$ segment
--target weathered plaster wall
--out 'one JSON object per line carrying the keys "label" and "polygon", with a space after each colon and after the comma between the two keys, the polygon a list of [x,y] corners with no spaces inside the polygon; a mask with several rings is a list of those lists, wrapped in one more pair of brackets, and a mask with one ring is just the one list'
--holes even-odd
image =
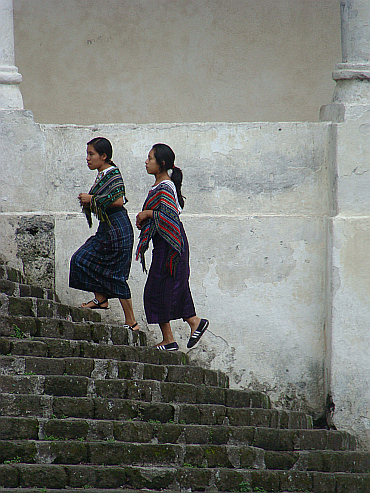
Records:
{"label": "weathered plaster wall", "polygon": [[370,199],[369,195],[370,183],[370,107],[366,105],[348,105],[346,109],[346,122],[338,125],[337,152],[338,192],[338,215],[333,222],[333,243],[332,342],[331,387],[336,408],[335,415],[335,423],[338,427],[358,434],[361,438],[361,443],[370,449],[370,359],[369,355],[370,341],[369,323],[370,319],[370,284],[369,280],[370,264],[369,256],[370,240]]}
{"label": "weathered plaster wall", "polygon": [[21,88],[26,108],[34,112],[36,122],[87,124],[121,122],[130,123],[216,121],[242,122],[247,121],[318,121],[318,107],[330,101],[335,86],[330,74],[341,57],[339,0],[200,0],[105,0],[13,0],[14,7],[16,64],[23,77]]}
{"label": "weathered plaster wall", "polygon": [[[25,183],[20,181],[1,188],[2,220],[6,221],[10,211],[14,214],[34,209],[54,218],[56,289],[62,301],[78,304],[92,295],[68,288],[68,267],[70,256],[91,232],[79,210],[77,194],[89,188],[95,176],[87,167],[85,162],[86,142],[97,134],[107,136],[114,145],[114,159],[123,173],[129,200],[127,206],[133,221],[153,180],[145,171],[144,162],[151,145],[158,141],[170,143],[177,155],[177,164],[184,172],[183,194],[187,197],[183,220],[191,246],[191,285],[198,313],[211,319],[210,330],[192,354],[192,359],[229,372],[232,386],[265,389],[276,403],[295,409],[299,406],[317,412],[321,410],[325,401],[324,379],[327,266],[328,217],[334,206],[331,199],[332,181],[332,128],[327,123],[197,124],[66,126],[33,124],[27,114],[19,113],[19,132],[12,126],[15,115],[0,124],[9,140],[4,147],[24,148],[25,155],[31,160],[27,143],[32,140],[34,148],[33,165],[36,175],[27,182],[27,207],[21,198]],[[136,311],[144,329],[145,323],[142,305],[142,294],[145,278],[138,263],[134,261],[130,282]],[[181,347],[185,349],[189,335],[186,323],[175,321],[174,330]],[[15,152],[12,165],[13,175],[28,173],[22,154]],[[114,300],[110,311],[103,315],[123,323],[123,317],[118,301]],[[152,343],[159,337],[159,329],[154,325],[147,330]],[[24,126],[29,125],[30,139],[25,139]],[[14,261],[19,262],[19,250]]]}

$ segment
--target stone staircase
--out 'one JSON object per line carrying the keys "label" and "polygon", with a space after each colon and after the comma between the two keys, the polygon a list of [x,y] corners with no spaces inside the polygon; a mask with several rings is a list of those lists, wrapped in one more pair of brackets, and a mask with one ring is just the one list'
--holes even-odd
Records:
{"label": "stone staircase", "polygon": [[311,417],[303,413],[272,409],[268,396],[258,392],[229,389],[226,374],[190,365],[186,354],[160,351],[147,347],[145,333],[134,333],[116,325],[102,323],[99,312],[62,305],[53,291],[25,284],[21,274],[3,263],[0,267],[0,486],[2,493],[34,492],[79,491],[83,489],[111,493],[129,489],[133,491],[180,491],[370,493],[370,454],[356,450],[356,440],[346,432],[313,428]]}

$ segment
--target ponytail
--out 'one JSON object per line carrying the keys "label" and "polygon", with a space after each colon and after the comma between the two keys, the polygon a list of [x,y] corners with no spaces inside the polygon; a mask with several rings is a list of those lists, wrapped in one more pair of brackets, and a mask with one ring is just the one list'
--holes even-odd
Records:
{"label": "ponytail", "polygon": [[184,206],[184,198],[181,193],[181,189],[183,176],[181,169],[176,167],[174,164],[175,158],[175,154],[171,148],[167,145],[158,143],[153,146],[154,156],[161,170],[166,169],[167,171],[171,170],[172,172],[171,179],[175,185],[177,194],[178,201],[181,208],[185,207]]}

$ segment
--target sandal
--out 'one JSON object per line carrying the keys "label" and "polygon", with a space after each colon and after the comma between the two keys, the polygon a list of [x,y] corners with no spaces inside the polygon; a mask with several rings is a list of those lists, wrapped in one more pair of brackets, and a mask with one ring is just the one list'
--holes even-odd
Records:
{"label": "sandal", "polygon": [[138,326],[138,322],[135,322],[132,326],[125,324],[123,327],[130,330],[134,332],[137,331],[141,330],[139,329],[134,330],[134,327]]}
{"label": "sandal", "polygon": [[209,325],[209,321],[206,319],[201,319],[197,329],[195,331],[191,336],[188,342],[187,347],[187,348],[191,348],[195,346],[198,342],[204,333],[207,329]]}
{"label": "sandal", "polygon": [[[94,309],[107,309],[110,307],[102,307],[101,305],[109,301],[106,299],[100,302],[95,298],[94,299],[89,301],[90,302],[84,303],[81,307],[81,308]],[[89,307],[85,306],[87,305],[92,302],[93,302],[95,306]]]}
{"label": "sandal", "polygon": [[173,351],[177,351],[179,348],[178,344],[175,342],[171,342],[173,343],[167,343],[169,344],[154,346],[157,348],[155,349],[162,350]]}

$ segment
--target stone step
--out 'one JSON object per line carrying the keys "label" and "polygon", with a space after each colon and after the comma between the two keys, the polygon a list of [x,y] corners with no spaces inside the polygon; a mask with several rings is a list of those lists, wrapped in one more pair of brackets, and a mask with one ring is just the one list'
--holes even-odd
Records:
{"label": "stone step", "polygon": [[299,451],[291,452],[277,451],[273,452],[264,450],[254,446],[242,445],[225,445],[203,444],[140,443],[117,441],[96,441],[54,440],[53,436],[46,440],[0,440],[0,463],[7,463],[16,460],[22,463],[41,463],[70,465],[75,464],[152,466],[164,467],[217,468],[286,470],[327,472],[370,473],[370,457],[368,453],[356,451]]}
{"label": "stone step", "polygon": [[239,445],[183,444],[171,444],[94,441],[55,441],[51,439],[47,441],[15,441],[0,441],[0,462],[5,463],[16,459],[23,463],[49,463],[69,465],[73,464],[88,463],[102,465],[129,465],[144,466],[149,465],[160,466],[202,468],[226,468],[292,470],[329,472],[342,472],[357,473],[370,472],[369,456],[366,452],[346,451],[298,451],[289,453],[283,452],[273,452],[274,460],[270,460],[272,453],[253,446]]}
{"label": "stone step", "polygon": [[20,394],[0,394],[0,412],[1,416],[19,417],[56,418],[60,419],[75,418],[102,420],[112,420],[159,421],[163,423],[244,426],[279,428],[284,429],[312,429],[312,418],[302,412],[257,408],[240,408],[228,407],[220,405],[203,404],[148,402],[137,400],[82,397],[66,397]]}
{"label": "stone step", "polygon": [[370,493],[370,473],[355,474],[343,473],[325,473],[310,471],[289,471],[247,470],[220,468],[162,467],[114,466],[80,465],[26,464],[12,463],[0,466],[0,486],[10,489],[15,488],[40,488],[44,491],[50,489],[58,490],[76,488],[86,489],[95,488],[102,490],[116,488],[121,490],[131,488],[137,489],[186,491],[222,491],[226,492],[239,491],[288,492],[298,491],[303,492],[326,493]]}
{"label": "stone step", "polygon": [[202,385],[197,385],[186,383],[177,383],[173,381],[143,380],[134,379],[130,380],[116,378],[108,379],[91,378],[82,376],[64,375],[0,375],[0,394],[25,394],[79,397],[94,397],[126,399],[132,399],[150,402],[169,402],[197,404],[212,404],[240,408],[264,408],[269,409],[271,405],[268,397],[259,392],[249,391]]}
{"label": "stone step", "polygon": [[[46,300],[50,300],[60,302],[58,295],[53,290],[27,284],[22,283],[20,277],[16,275],[15,276],[11,274],[10,277],[13,279],[18,279],[15,281],[8,279],[4,279],[0,278],[0,293],[3,293],[9,296],[37,298]],[[0,270],[1,272],[1,265]]]}
{"label": "stone step", "polygon": [[202,385],[226,388],[228,384],[228,380],[223,373],[215,370],[210,370],[199,367],[187,365],[155,365],[147,363],[128,361],[118,361],[114,359],[99,359],[72,357],[60,358],[54,358],[23,356],[0,356],[0,375],[63,375],[84,376],[97,379],[123,379],[152,380],[182,383],[190,383],[194,385]]}
{"label": "stone step", "polygon": [[295,430],[277,429],[249,426],[202,425],[171,423],[162,423],[158,420],[140,421],[104,420],[80,419],[60,419],[0,417],[0,440],[40,440],[44,439],[53,440],[83,440],[118,441],[142,443],[165,443],[227,445],[246,445],[272,451],[323,450],[343,451],[356,449],[355,439],[346,432],[321,430]]}
{"label": "stone step", "polygon": [[2,257],[0,257],[0,280],[6,280],[17,283],[25,283],[25,279],[23,275],[19,270],[12,267],[8,266]]}
{"label": "stone step", "polygon": [[1,319],[0,324],[0,336],[21,340],[25,340],[29,342],[40,339],[56,339],[64,341],[67,340],[71,341],[78,340],[117,345],[124,345],[133,343],[137,345],[147,345],[145,332],[139,331],[132,331],[124,327],[124,325],[107,324],[87,320],[79,322],[74,322],[66,320],[29,317],[6,317]]}
{"label": "stone step", "polygon": [[[101,322],[101,317],[99,310],[95,310],[84,308],[66,305],[54,299],[37,297],[15,296],[11,296],[0,292],[0,300],[2,317],[8,316],[11,317],[31,317],[56,319],[60,319],[78,322],[80,321],[89,320],[97,322]],[[52,293],[50,296],[54,296]]]}
{"label": "stone step", "polygon": [[[16,337],[0,337],[0,354],[5,355],[43,357],[53,358],[72,357],[99,359],[115,359],[119,361],[135,361],[145,363],[160,365],[188,365],[189,361],[187,355],[179,351],[174,352],[166,351],[160,351],[151,347],[141,345],[144,340],[141,335],[143,333],[120,328],[116,330],[114,326],[109,326],[100,337],[104,340],[99,344],[99,335],[94,332],[97,342],[89,340],[73,340],[53,338],[37,337],[18,338]],[[224,375],[224,379],[228,382],[228,377]]]}

